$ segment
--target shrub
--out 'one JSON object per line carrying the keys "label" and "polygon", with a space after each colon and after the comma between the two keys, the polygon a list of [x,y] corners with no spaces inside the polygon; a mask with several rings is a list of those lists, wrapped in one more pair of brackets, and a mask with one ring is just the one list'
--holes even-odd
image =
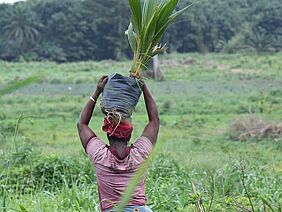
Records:
{"label": "shrub", "polygon": [[282,123],[278,124],[266,121],[256,116],[248,116],[243,118],[239,118],[230,124],[229,130],[229,137],[232,139],[236,140],[243,141],[247,140],[251,138],[259,139],[266,138],[273,138],[282,137]]}
{"label": "shrub", "polygon": [[8,191],[18,191],[21,193],[28,193],[32,191],[34,192],[41,189],[48,190],[57,190],[64,186],[68,188],[74,184],[91,183],[96,180],[94,176],[93,169],[90,161],[85,158],[83,160],[79,160],[68,157],[48,156],[42,156],[27,145],[20,145],[13,153],[5,158],[1,168],[3,170],[0,177],[1,184],[6,186]]}

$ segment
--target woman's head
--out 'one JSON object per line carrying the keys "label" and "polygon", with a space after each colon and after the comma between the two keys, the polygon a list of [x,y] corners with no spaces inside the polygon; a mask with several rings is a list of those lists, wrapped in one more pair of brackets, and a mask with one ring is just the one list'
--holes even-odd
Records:
{"label": "woman's head", "polygon": [[[122,140],[129,141],[133,130],[133,126],[131,122],[129,121],[118,121],[114,119],[107,117],[105,117],[103,127],[102,126],[103,131],[107,133],[108,138],[115,138]],[[113,140],[115,139],[111,139]]]}

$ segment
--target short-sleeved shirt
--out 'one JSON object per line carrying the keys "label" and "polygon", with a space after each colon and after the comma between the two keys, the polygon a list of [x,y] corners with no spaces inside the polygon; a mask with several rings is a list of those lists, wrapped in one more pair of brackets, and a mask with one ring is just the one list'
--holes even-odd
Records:
{"label": "short-sleeved shirt", "polygon": [[[142,162],[145,161],[153,147],[153,146],[149,139],[142,136],[136,140],[136,141],[132,146],[128,156],[123,159],[119,159],[111,153],[109,149],[102,140],[96,137],[92,138],[88,143],[86,149],[87,154],[93,162],[94,167],[96,172],[97,178],[99,197],[100,202],[102,211],[111,208],[118,203],[123,192],[127,186],[131,178],[132,178]],[[145,174],[140,183],[137,187],[128,205],[140,205],[138,206],[146,205],[145,184],[146,175]]]}

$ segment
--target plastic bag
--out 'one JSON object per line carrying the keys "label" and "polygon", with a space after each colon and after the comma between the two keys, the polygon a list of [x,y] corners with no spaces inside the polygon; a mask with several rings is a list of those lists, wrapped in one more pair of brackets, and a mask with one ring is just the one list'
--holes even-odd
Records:
{"label": "plastic bag", "polygon": [[121,115],[123,119],[131,119],[132,112],[137,104],[141,94],[141,90],[140,83],[137,78],[123,76],[119,74],[113,74],[108,76],[108,80],[105,86],[103,91],[102,96],[101,108],[104,113],[111,113],[117,110]]}

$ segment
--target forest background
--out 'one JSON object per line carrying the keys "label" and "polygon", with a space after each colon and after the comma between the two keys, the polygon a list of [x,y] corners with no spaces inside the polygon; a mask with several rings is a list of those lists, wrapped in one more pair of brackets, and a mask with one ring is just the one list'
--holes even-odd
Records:
{"label": "forest background", "polygon": [[[121,60],[131,57],[131,51],[124,34],[129,23],[130,11],[127,0],[83,0],[66,0],[62,1],[50,0],[28,0],[12,4],[0,4],[0,59],[10,61],[36,61],[49,60],[58,62],[112,59]],[[178,19],[168,30],[163,40],[169,44],[167,53],[176,52],[182,53],[191,52],[198,52],[202,53],[215,52],[233,53],[241,51],[270,52],[276,52],[282,50],[282,8],[280,0],[204,0],[195,2],[192,8]],[[183,0],[179,2],[178,9],[190,4],[192,0]]]}

